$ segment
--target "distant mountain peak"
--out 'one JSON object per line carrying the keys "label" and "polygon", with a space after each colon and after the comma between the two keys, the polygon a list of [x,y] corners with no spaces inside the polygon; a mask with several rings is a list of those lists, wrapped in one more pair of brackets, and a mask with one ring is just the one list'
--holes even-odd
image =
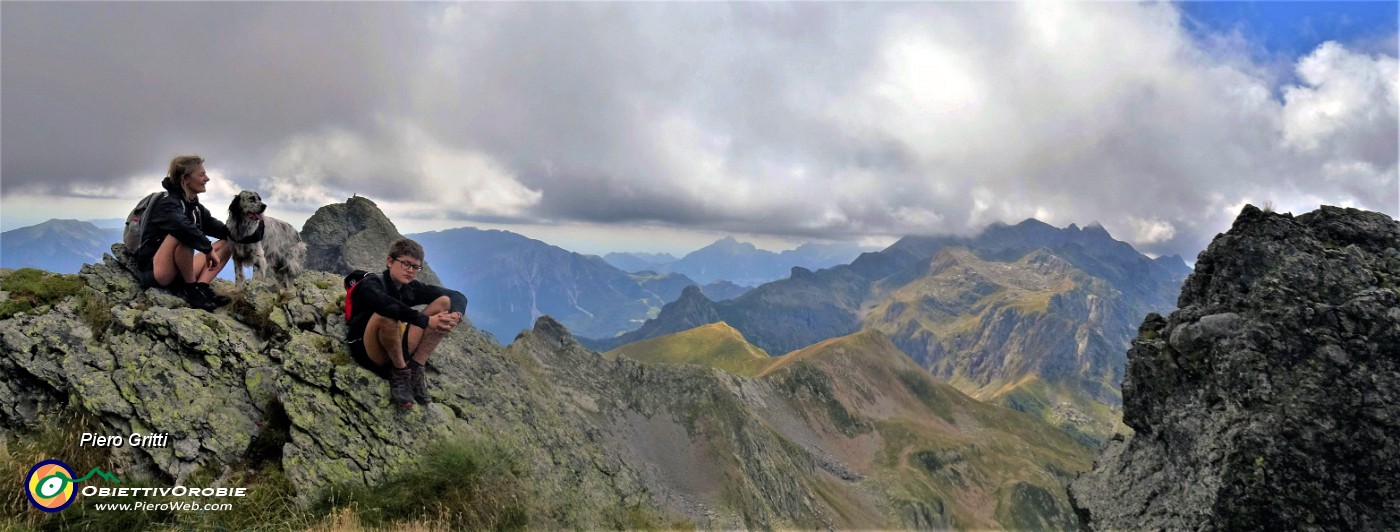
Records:
{"label": "distant mountain peak", "polygon": [[731,236],[726,237],[711,244],[697,251],[696,253],[709,249],[730,252],[753,252],[759,250],[756,246],[750,243],[742,242]]}
{"label": "distant mountain peak", "polygon": [[36,227],[41,227],[57,225],[83,225],[81,226],[94,225],[89,222],[72,219],[63,219],[53,218],[36,225]]}
{"label": "distant mountain peak", "polygon": [[85,264],[100,261],[104,253],[110,250],[112,244],[121,240],[121,230],[100,228],[90,222],[68,219],[51,219],[36,225],[5,231],[0,237],[0,267],[9,268],[31,267],[58,273],[75,273]]}
{"label": "distant mountain peak", "polygon": [[1049,224],[1032,217],[1024,220],[1015,225],[1014,227],[1023,229],[1028,228],[1047,228],[1054,229],[1054,227]]}

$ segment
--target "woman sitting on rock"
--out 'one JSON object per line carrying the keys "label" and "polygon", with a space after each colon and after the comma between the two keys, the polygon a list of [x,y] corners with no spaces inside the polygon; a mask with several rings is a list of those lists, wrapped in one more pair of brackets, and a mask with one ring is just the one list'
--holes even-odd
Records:
{"label": "woman sitting on rock", "polygon": [[[211,311],[230,302],[229,298],[214,293],[209,284],[228,262],[231,250],[225,241],[231,236],[226,224],[215,218],[199,201],[198,195],[205,192],[209,178],[203,166],[204,159],[196,155],[174,157],[161,186],[168,192],[156,200],[141,235],[141,244],[134,254],[143,287],[163,287],[183,298],[193,307]],[[260,223],[255,232],[239,243],[255,243],[261,241],[265,227]],[[218,238],[211,246],[207,236]]]}

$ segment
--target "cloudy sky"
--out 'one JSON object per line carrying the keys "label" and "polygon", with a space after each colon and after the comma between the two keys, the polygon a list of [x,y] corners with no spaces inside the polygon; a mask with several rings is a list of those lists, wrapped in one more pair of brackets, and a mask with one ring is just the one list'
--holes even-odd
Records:
{"label": "cloudy sky", "polygon": [[1398,173],[1396,3],[741,3],[6,3],[0,4],[0,225],[6,231],[52,218],[119,219],[143,193],[156,190],[172,155],[200,153],[215,179],[203,200],[218,214],[238,188],[261,190],[275,215],[300,225],[317,207],[358,195],[371,197],[407,232],[467,226],[508,229],[579,251],[689,251],[728,233],[774,248],[820,238],[884,244],[903,234],[974,233],[991,223],[1035,217],[1058,226],[1097,222],[1146,253],[1194,256],[1249,202],[1299,214],[1327,203],[1400,214]]}

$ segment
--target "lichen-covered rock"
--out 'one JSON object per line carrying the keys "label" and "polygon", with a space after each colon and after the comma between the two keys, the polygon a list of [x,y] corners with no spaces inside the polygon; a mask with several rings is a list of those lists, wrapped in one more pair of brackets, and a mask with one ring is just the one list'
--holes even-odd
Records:
{"label": "lichen-covered rock", "polygon": [[1380,213],[1328,207],[1298,217],[1263,212],[1246,206],[1229,232],[1219,235],[1199,259],[1179,298],[1179,310],[1166,317],[1148,315],[1131,349],[1123,390],[1125,422],[1137,432],[1109,443],[1091,473],[1083,474],[1070,488],[1081,517],[1093,529],[1400,529],[1400,250],[1400,223]]}
{"label": "lichen-covered rock", "polygon": [[162,289],[141,290],[119,245],[100,263],[83,266],[83,294],[56,304],[46,312],[0,320],[0,430],[30,429],[64,408],[77,407],[93,415],[110,435],[169,433],[168,446],[118,449],[122,476],[182,482],[199,470],[219,471],[245,458],[256,438],[274,429],[287,435],[280,452],[282,469],[298,489],[298,504],[313,503],[327,488],[347,484],[372,484],[386,479],[442,439],[488,436],[519,449],[523,463],[532,464],[530,488],[535,498],[555,505],[553,514],[531,518],[539,527],[617,527],[619,508],[654,508],[646,488],[627,465],[601,451],[586,424],[581,424],[541,377],[465,322],[438,347],[428,369],[435,404],[401,411],[388,402],[388,383],[352,361],[344,342],[343,289],[339,275],[312,271],[300,276],[289,290],[270,280],[254,279],[240,289],[220,280],[214,288],[235,301],[213,313],[191,308]]}
{"label": "lichen-covered rock", "polygon": [[[356,269],[376,272],[384,269],[385,258],[390,245],[403,236],[388,217],[370,199],[356,196],[349,199],[344,203],[323,206],[306,221],[300,235],[308,245],[306,268],[345,275]],[[418,274],[418,280],[440,286],[440,281],[429,265]]]}

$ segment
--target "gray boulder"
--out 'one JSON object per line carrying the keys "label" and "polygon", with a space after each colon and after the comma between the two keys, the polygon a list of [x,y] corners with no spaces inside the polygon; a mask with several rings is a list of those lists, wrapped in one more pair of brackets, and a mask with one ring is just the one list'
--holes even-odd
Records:
{"label": "gray boulder", "polygon": [[[349,199],[344,203],[323,206],[305,222],[301,232],[302,239],[308,245],[306,264],[308,269],[345,275],[356,269],[377,272],[383,270],[389,246],[396,240],[403,237],[389,218],[370,199],[356,196]],[[418,275],[418,280],[435,285],[441,285],[441,281],[427,264]]]}
{"label": "gray boulder", "polygon": [[1301,216],[1267,213],[1248,205],[1228,232],[1217,237],[1199,259],[1181,294],[1178,310],[1167,317],[1148,315],[1131,347],[1123,391],[1125,423],[1137,432],[1110,442],[1091,471],[1080,476],[1070,488],[1080,519],[1091,529],[1398,529],[1400,520],[1400,223],[1380,213],[1328,207]]}

